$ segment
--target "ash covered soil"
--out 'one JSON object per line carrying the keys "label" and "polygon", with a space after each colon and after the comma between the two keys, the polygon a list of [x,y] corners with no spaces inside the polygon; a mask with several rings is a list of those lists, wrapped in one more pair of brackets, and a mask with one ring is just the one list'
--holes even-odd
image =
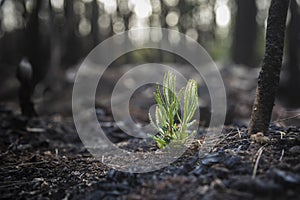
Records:
{"label": "ash covered soil", "polygon": [[[7,101],[4,106],[0,106],[0,199],[189,199],[299,199],[300,193],[300,128],[290,125],[299,125],[299,119],[295,118],[271,124],[269,132],[266,136],[270,139],[265,144],[253,143],[244,125],[232,125],[236,121],[245,122],[249,118],[253,101],[249,96],[254,96],[258,71],[239,67],[235,68],[231,67],[221,70],[230,104],[228,105],[229,111],[228,121],[222,133],[215,137],[205,138],[207,143],[211,142],[213,145],[209,152],[203,153],[203,136],[206,132],[206,128],[200,128],[198,136],[192,143],[188,150],[174,163],[160,170],[143,174],[137,174],[120,172],[106,166],[96,159],[85,149],[76,132],[71,114],[71,102],[72,84],[69,83],[62,89],[49,96],[41,102],[37,102],[38,113],[42,113],[40,117],[32,119],[27,119],[16,114],[17,81],[10,77],[1,75],[9,81],[15,80],[15,84],[3,83],[14,88],[0,87],[0,97],[7,96]],[[123,133],[114,123],[109,110],[100,108],[107,108],[104,98],[100,96],[96,99],[104,99],[104,106],[101,101],[96,111],[100,124],[105,131],[109,139],[121,148],[134,152],[153,152],[157,150],[155,143],[150,140],[143,140],[131,137]],[[148,109],[145,99],[138,96],[133,99],[133,116],[138,121],[146,121]],[[286,119],[300,112],[284,110],[277,102],[273,114],[273,119]],[[117,77],[114,69],[105,79],[105,89],[111,88],[112,79]],[[210,114],[204,109],[199,112],[205,118],[210,118]],[[149,90],[150,94],[149,105],[153,105],[152,90]],[[205,99],[207,95],[201,90],[201,98]],[[185,66],[183,72],[192,74]],[[141,130],[132,130],[137,135]]]}
{"label": "ash covered soil", "polygon": [[[270,139],[266,144],[253,143],[244,126],[226,126],[221,134],[210,139],[215,144],[208,153],[201,155],[203,139],[200,132],[183,156],[169,166],[157,171],[141,174],[126,173],[114,170],[104,165],[93,157],[83,146],[75,130],[72,119],[57,115],[27,119],[15,114],[2,106],[0,114],[0,199],[7,199],[112,199],[299,199],[300,193],[300,128],[275,124],[271,124],[269,132],[266,136]],[[111,121],[109,116],[102,116],[101,124],[111,141],[121,147],[135,152],[142,151],[153,151],[157,150],[154,142],[150,140],[145,140],[128,137]],[[204,127],[200,131],[205,132]]]}

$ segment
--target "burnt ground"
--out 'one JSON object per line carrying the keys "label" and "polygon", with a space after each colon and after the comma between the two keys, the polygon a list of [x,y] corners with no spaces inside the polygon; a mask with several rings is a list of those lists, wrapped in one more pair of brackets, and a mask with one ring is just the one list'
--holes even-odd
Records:
{"label": "burnt ground", "polygon": [[[199,154],[201,150],[201,134],[192,144],[183,156],[169,166],[157,171],[143,174],[136,174],[117,171],[104,165],[92,157],[82,144],[75,130],[72,119],[56,115],[36,118],[30,120],[15,114],[5,107],[1,107],[0,116],[0,195],[1,199],[123,199],[299,199],[300,191],[300,128],[295,127],[272,124],[267,136],[270,140],[266,144],[252,143],[245,126],[226,126],[220,136],[211,139],[215,144],[211,151],[205,155]],[[109,122],[109,116],[103,118],[103,112],[99,112],[106,123],[101,123],[109,138],[118,145],[134,151],[156,151],[156,145],[151,141],[125,137],[113,122]]]}
{"label": "burnt ground", "polygon": [[[198,136],[183,156],[169,166],[157,171],[143,174],[124,173],[110,168],[94,158],[84,147],[76,132],[71,114],[71,107],[72,81],[61,85],[60,90],[54,90],[51,95],[47,94],[42,101],[38,88],[34,98],[39,117],[32,119],[27,119],[19,115],[16,98],[18,82],[14,79],[14,74],[1,74],[2,84],[8,87],[0,87],[1,102],[0,107],[0,199],[189,199],[299,199],[300,191],[300,134],[298,110],[294,109],[290,110],[283,107],[277,101],[274,109],[273,122],[266,136],[270,139],[264,144],[254,143],[248,134],[245,125],[249,118],[254,95],[258,70],[239,67],[221,68],[221,73],[225,83],[228,101],[229,114],[227,118],[227,125],[218,137],[206,139],[214,144],[213,148],[206,154],[198,153],[203,151],[203,134],[207,131],[202,126]],[[104,98],[103,102],[96,102],[98,107],[96,111],[101,125],[106,132],[109,139],[120,147],[135,152],[145,151],[152,152],[157,150],[154,142],[150,140],[142,140],[125,135],[116,125],[110,115],[110,111],[105,104],[108,98]],[[137,96],[133,101],[133,117],[138,121],[146,121],[149,107],[153,101],[151,97],[147,106],[144,97],[150,94],[145,94],[143,98]],[[117,72],[113,70],[104,79],[105,87],[109,88],[118,77]],[[199,112],[205,119],[210,117],[205,108]],[[202,90],[200,94],[201,99],[205,99],[207,95]],[[185,67],[183,72],[189,73]]]}

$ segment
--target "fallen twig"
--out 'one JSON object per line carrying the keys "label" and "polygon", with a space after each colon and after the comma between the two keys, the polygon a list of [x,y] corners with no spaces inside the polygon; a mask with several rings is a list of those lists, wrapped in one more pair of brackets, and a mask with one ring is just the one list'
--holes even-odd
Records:
{"label": "fallen twig", "polygon": [[279,161],[282,162],[283,157],[285,152],[283,148],[282,151]]}
{"label": "fallen twig", "polygon": [[262,153],[264,149],[263,145],[262,147],[259,147],[261,148],[257,151],[257,155],[258,155],[254,166],[252,175],[252,179],[255,179],[257,172],[258,166]]}
{"label": "fallen twig", "polygon": [[272,122],[274,122],[274,123],[288,120],[293,119],[299,117],[300,117],[300,114],[298,114],[296,115],[291,117],[280,119]]}
{"label": "fallen twig", "polygon": [[239,128],[237,128],[239,138],[241,138],[241,130],[240,132]]}

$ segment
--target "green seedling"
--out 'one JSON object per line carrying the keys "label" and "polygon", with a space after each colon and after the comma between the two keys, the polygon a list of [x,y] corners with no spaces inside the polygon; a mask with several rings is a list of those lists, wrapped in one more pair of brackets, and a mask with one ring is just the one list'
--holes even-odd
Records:
{"label": "green seedling", "polygon": [[[187,84],[185,88],[180,89],[178,93],[176,91],[176,77],[173,73],[169,72],[163,76],[164,77],[162,89],[162,93],[159,84],[156,84],[156,90],[154,93],[154,97],[157,103],[155,110],[155,121],[151,116],[150,112],[149,115],[150,122],[154,128],[158,131],[157,135],[151,137],[157,142],[158,148],[163,148],[167,146],[170,142],[176,142],[185,143],[187,139],[195,135],[196,131],[191,131],[187,129],[195,123],[193,119],[198,103],[198,90],[197,81],[190,79]],[[179,116],[179,111],[181,103],[183,97],[183,109],[181,109],[181,116]]]}

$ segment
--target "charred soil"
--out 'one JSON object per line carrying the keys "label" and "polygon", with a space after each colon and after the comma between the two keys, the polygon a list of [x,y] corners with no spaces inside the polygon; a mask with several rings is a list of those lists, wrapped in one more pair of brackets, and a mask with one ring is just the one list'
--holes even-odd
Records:
{"label": "charred soil", "polygon": [[[143,174],[124,173],[107,167],[97,160],[85,149],[78,136],[74,127],[72,119],[62,117],[58,115],[28,119],[14,114],[2,106],[0,114],[0,167],[0,199],[21,199],[25,198],[36,199],[62,199],[66,198],[75,199],[202,199],[298,199],[300,194],[300,128],[288,126],[271,125],[267,136],[269,140],[266,144],[252,143],[245,126],[226,126],[220,136],[209,139],[214,141],[214,147],[207,154],[201,154],[201,146],[202,138],[200,134],[185,153],[175,162],[169,166],[157,171]],[[102,116],[100,122],[108,137],[120,147],[133,151],[155,151],[156,147],[154,141],[138,139],[126,136],[122,132],[108,116]]]}

